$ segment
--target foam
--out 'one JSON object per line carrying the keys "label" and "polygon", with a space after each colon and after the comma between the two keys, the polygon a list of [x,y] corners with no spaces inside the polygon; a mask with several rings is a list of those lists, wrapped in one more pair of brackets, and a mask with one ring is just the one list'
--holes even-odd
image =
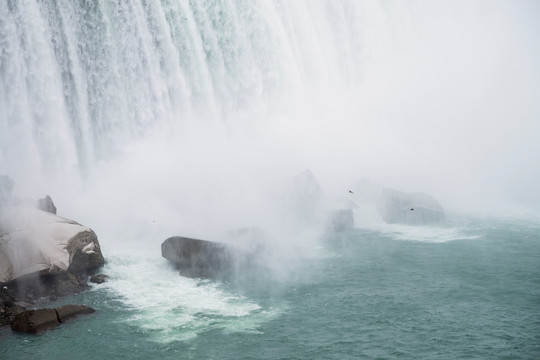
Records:
{"label": "foam", "polygon": [[280,309],[264,309],[254,301],[232,291],[227,290],[223,284],[215,281],[182,277],[163,259],[133,252],[128,254],[117,254],[109,257],[109,262],[105,271],[110,275],[111,280],[101,285],[97,285],[95,289],[105,288],[121,301],[132,314],[123,321],[149,334],[151,339],[157,342],[189,341],[202,333],[214,329],[226,332],[258,332],[258,326],[282,313]]}

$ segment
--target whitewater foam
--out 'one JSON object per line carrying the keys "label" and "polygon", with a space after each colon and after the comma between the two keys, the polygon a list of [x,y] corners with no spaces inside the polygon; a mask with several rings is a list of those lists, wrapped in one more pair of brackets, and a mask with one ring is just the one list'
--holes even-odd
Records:
{"label": "whitewater foam", "polygon": [[105,271],[111,278],[107,283],[95,286],[94,290],[105,289],[113,295],[131,314],[128,318],[121,320],[128,325],[145,332],[156,342],[166,343],[176,341],[186,341],[196,338],[199,334],[215,329],[225,332],[258,332],[259,325],[276,317],[283,311],[278,308],[263,309],[260,305],[244,296],[227,289],[223,283],[207,280],[182,277],[163,259],[135,253],[110,255]]}

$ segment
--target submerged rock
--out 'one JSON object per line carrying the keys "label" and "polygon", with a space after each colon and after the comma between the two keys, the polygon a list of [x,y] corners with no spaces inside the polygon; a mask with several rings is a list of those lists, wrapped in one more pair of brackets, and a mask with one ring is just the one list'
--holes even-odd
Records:
{"label": "submerged rock", "polygon": [[95,274],[90,277],[90,282],[94,283],[99,284],[106,282],[109,278],[109,276],[104,274]]}
{"label": "submerged rock", "polygon": [[443,222],[445,218],[445,214],[443,208],[433,196],[422,193],[406,193],[391,189],[383,189],[381,193],[381,198],[379,206],[379,210],[384,221],[388,223],[399,223],[411,225],[420,225],[437,224]]}

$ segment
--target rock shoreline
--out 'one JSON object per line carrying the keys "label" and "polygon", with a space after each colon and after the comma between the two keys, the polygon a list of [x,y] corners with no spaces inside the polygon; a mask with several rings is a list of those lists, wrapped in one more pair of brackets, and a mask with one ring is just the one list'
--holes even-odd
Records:
{"label": "rock shoreline", "polygon": [[[74,295],[90,288],[88,281],[105,263],[98,239],[93,230],[74,221],[56,215],[57,209],[49,195],[37,202],[23,201],[12,196],[13,182],[8,176],[0,176],[0,326],[11,325],[13,330],[31,333],[37,333],[58,325],[69,317],[81,313],[89,313],[95,310],[79,305],[66,305],[57,309],[36,309],[35,307],[63,296]],[[105,282],[108,276],[101,274],[90,281],[95,282]]]}

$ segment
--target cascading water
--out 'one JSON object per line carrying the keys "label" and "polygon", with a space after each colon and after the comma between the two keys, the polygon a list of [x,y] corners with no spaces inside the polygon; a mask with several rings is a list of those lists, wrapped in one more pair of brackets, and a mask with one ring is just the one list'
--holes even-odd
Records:
{"label": "cascading water", "polygon": [[125,142],[142,137],[158,125],[189,127],[190,122],[199,121],[222,123],[233,113],[257,106],[267,108],[301,92],[307,83],[341,83],[357,78],[360,70],[357,64],[363,53],[354,35],[361,32],[354,3],[260,2],[137,1],[113,2],[30,1],[26,2],[6,1],[1,8],[1,121],[2,169],[16,176],[42,171],[49,173],[73,167],[83,170],[91,169],[95,161],[108,158],[113,150]]}
{"label": "cascading water", "polygon": [[[537,55],[529,35],[530,19],[522,16],[529,7],[534,15],[537,7],[526,2],[522,8],[501,2],[475,2],[464,8],[450,3],[350,1],[170,1],[81,2],[65,1],[3,1],[0,10],[0,170],[16,180],[18,192],[31,196],[41,196],[43,192],[61,193],[95,172],[95,166],[124,152],[123,146],[159,133],[169,136],[158,142],[194,144],[224,142],[220,146],[206,146],[213,154],[212,166],[231,161],[228,151],[249,153],[271,163],[281,163],[269,173],[295,174],[309,166],[334,185],[343,186],[367,174],[395,186],[422,187],[441,193],[463,191],[463,181],[486,198],[502,192],[500,187],[513,188],[511,196],[529,199],[531,194],[515,190],[534,184],[539,174],[531,173],[521,185],[507,179],[494,164],[484,162],[484,172],[475,165],[489,154],[502,158],[509,167],[519,166],[519,160],[534,142],[530,134],[536,130],[534,97],[509,91],[512,86],[522,88],[524,94],[533,94],[538,73],[530,70]],[[515,70],[519,73],[501,78],[509,87],[494,89],[492,78]],[[495,128],[483,123],[476,114],[485,111],[500,124]],[[524,110],[517,114],[523,126],[513,127],[511,116],[512,103]],[[456,177],[458,165],[479,176]],[[484,181],[499,179],[488,193]],[[421,157],[427,171],[413,169]],[[495,143],[505,141],[506,159]],[[485,109],[492,103],[500,104],[492,112]],[[352,166],[344,166],[336,159],[344,159]],[[515,140],[505,137],[509,132],[516,135]],[[205,152],[199,148],[181,151]]]}
{"label": "cascading water", "polygon": [[[94,320],[77,322],[68,330],[93,340],[75,345],[83,352],[97,343],[102,356],[127,356],[117,352],[126,342],[139,349],[132,358],[173,357],[206,358],[291,358],[418,358],[435,358],[483,355],[494,359],[503,349],[520,348],[525,357],[538,351],[522,333],[538,334],[538,324],[522,321],[524,314],[537,314],[537,293],[523,290],[537,285],[526,274],[537,274],[537,222],[489,225],[459,220],[443,228],[393,226],[364,217],[363,230],[322,242],[320,224],[298,232],[281,199],[292,176],[311,168],[329,199],[349,194],[350,185],[365,176],[405,191],[430,191],[451,208],[503,208],[512,201],[538,207],[540,175],[534,164],[538,153],[540,72],[537,34],[540,9],[535,2],[474,1],[264,0],[95,0],[0,0],[0,173],[14,178],[16,195],[35,198],[51,193],[60,213],[95,229],[102,244],[111,280],[76,299],[91,303],[100,310]],[[264,273],[249,274],[256,278],[233,284],[179,277],[159,255],[159,244],[174,234],[218,240],[223,231],[252,226],[265,227],[273,242]],[[63,358],[72,351],[71,337],[66,345],[47,349],[47,337],[31,340],[51,358]],[[522,302],[514,314],[504,301],[503,287],[519,293]],[[509,314],[504,334],[494,334],[500,311]],[[7,357],[17,359],[25,344],[9,337],[15,345]],[[508,240],[517,237],[526,251],[522,254]],[[423,345],[430,341],[443,350],[437,354]],[[470,347],[454,355],[448,355],[463,343]]]}

